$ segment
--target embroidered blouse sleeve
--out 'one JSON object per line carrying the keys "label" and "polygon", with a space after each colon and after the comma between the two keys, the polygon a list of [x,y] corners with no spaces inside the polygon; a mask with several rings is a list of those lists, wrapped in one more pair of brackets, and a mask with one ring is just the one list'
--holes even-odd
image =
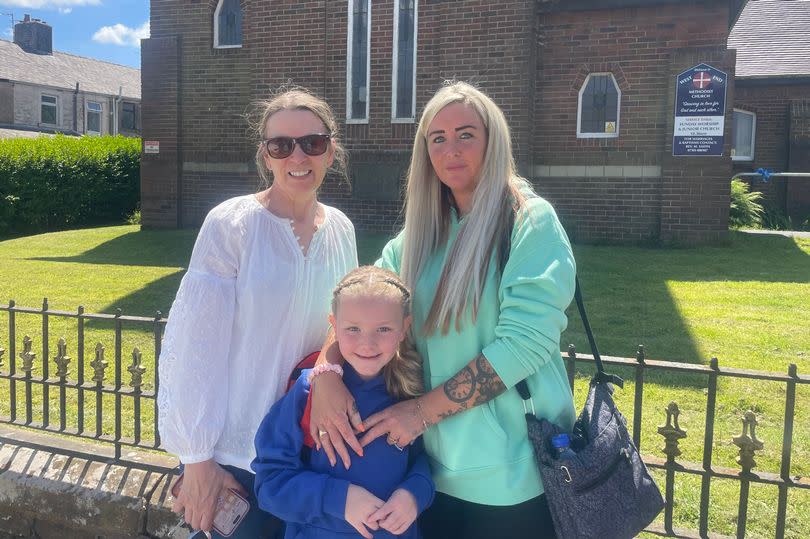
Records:
{"label": "embroidered blouse sleeve", "polygon": [[164,448],[178,456],[183,463],[200,462],[213,457],[214,448],[223,429],[228,398],[228,388],[221,380],[226,380],[235,304],[235,285],[243,230],[237,221],[234,209],[226,202],[209,213],[196,240],[188,270],[183,278],[170,312],[159,362],[159,428]]}

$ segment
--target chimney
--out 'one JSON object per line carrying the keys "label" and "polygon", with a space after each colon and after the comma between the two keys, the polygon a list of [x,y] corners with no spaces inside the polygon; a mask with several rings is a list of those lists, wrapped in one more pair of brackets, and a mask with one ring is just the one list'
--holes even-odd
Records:
{"label": "chimney", "polygon": [[52,54],[52,27],[43,21],[36,19],[31,19],[30,14],[25,14],[23,21],[16,23],[14,27],[14,36],[13,41],[27,52],[38,54]]}

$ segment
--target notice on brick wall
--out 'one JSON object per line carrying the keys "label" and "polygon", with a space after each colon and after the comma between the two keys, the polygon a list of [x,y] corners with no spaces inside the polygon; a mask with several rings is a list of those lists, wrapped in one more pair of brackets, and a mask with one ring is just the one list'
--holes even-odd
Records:
{"label": "notice on brick wall", "polygon": [[679,74],[676,79],[676,91],[673,145],[673,156],[722,156],[724,139],[727,74],[706,64],[699,64]]}
{"label": "notice on brick wall", "polygon": [[159,148],[160,144],[159,141],[144,141],[144,154],[159,154]]}

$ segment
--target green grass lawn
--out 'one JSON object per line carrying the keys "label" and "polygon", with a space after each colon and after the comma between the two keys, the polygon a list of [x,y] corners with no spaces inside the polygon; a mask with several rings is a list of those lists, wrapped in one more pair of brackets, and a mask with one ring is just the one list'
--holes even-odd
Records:
{"label": "green grass lawn", "polygon": [[[785,373],[792,362],[803,375],[810,370],[810,240],[734,233],[729,246],[672,249],[602,246],[575,246],[575,251],[586,302],[602,355],[634,357],[637,345],[644,344],[648,358],[706,364],[715,356],[723,366]],[[0,305],[13,298],[19,306],[40,307],[45,296],[51,309],[74,311],[81,304],[87,312],[111,313],[119,307],[126,315],[153,316],[157,310],[167,313],[187,262],[197,231],[143,231],[137,226],[117,226],[52,233],[0,241]],[[741,417],[746,410],[755,410],[758,420],[757,435],[766,445],[757,455],[757,470],[779,472],[784,414],[784,384],[722,379],[718,396],[713,464],[736,469],[737,448],[730,440],[741,432]],[[706,399],[705,378],[649,371],[646,378],[641,448],[644,454],[662,456],[663,441],[656,428],[665,420],[664,407],[674,399],[681,409],[680,424],[689,434],[681,443],[682,459],[701,463]],[[810,386],[798,387],[791,475],[810,476]],[[713,532],[734,535],[739,485],[732,481],[713,481],[710,528]],[[749,508],[748,537],[773,537],[776,508],[776,488],[754,486]],[[697,528],[699,479],[676,475],[676,526]],[[125,360],[136,346],[143,352],[147,388],[154,386],[154,353],[149,324],[126,324],[122,346]],[[88,322],[86,332],[85,377],[91,376],[92,349],[98,341],[106,347],[107,383],[112,384],[113,341],[110,323]],[[802,537],[810,526],[810,492],[794,489],[789,500],[787,537]],[[18,354],[23,334],[31,335],[37,355],[35,378],[42,372],[41,317],[21,314],[17,317]],[[76,356],[76,320],[50,318],[49,357],[54,358],[58,337],[66,337],[69,355]],[[569,310],[570,326],[561,339],[564,346],[573,342],[585,354],[589,349],[575,307]],[[385,241],[385,236],[360,236],[360,262],[373,263]],[[626,388],[617,393],[618,404],[629,418],[633,413],[632,372],[625,372]],[[0,415],[9,415],[8,381],[0,381]],[[0,347],[8,348],[8,316],[0,312]],[[588,372],[578,373],[577,402],[582,403]],[[68,424],[76,425],[75,395],[68,395]],[[50,418],[58,417],[58,390],[50,390]],[[34,420],[41,419],[41,392],[34,391]],[[154,429],[150,406],[146,406],[145,437]],[[94,407],[88,407],[85,422],[93,429]],[[124,422],[124,435],[132,436],[132,420]],[[112,401],[104,399],[104,415],[109,419]],[[125,418],[133,412],[129,400],[125,399]],[[7,352],[0,370],[7,372],[9,361]],[[112,421],[105,421],[104,432],[112,433]],[[76,362],[74,358],[71,377],[75,378]],[[22,396],[22,384],[18,384],[18,399]],[[124,385],[130,378],[124,369]]]}

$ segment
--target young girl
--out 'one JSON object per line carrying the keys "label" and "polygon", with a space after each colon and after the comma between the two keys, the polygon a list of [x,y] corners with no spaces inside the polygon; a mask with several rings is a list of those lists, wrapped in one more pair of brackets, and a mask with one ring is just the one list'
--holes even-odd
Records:
{"label": "young girl", "polygon": [[[340,463],[333,467],[319,442],[309,437],[310,383],[312,370],[305,370],[288,394],[272,407],[260,426],[255,439],[256,457],[251,466],[255,473],[255,492],[260,507],[286,521],[286,539],[346,537],[386,538],[396,536],[408,538],[420,538],[415,519],[433,500],[434,488],[429,467],[419,439],[413,445],[400,447],[397,440],[380,438],[366,447],[348,470]],[[421,362],[413,349],[406,345],[406,336],[411,323],[409,291],[394,272],[371,266],[363,266],[348,273],[334,289],[330,319],[340,351],[345,361],[343,379],[364,418],[398,401],[422,394],[422,375]]]}

